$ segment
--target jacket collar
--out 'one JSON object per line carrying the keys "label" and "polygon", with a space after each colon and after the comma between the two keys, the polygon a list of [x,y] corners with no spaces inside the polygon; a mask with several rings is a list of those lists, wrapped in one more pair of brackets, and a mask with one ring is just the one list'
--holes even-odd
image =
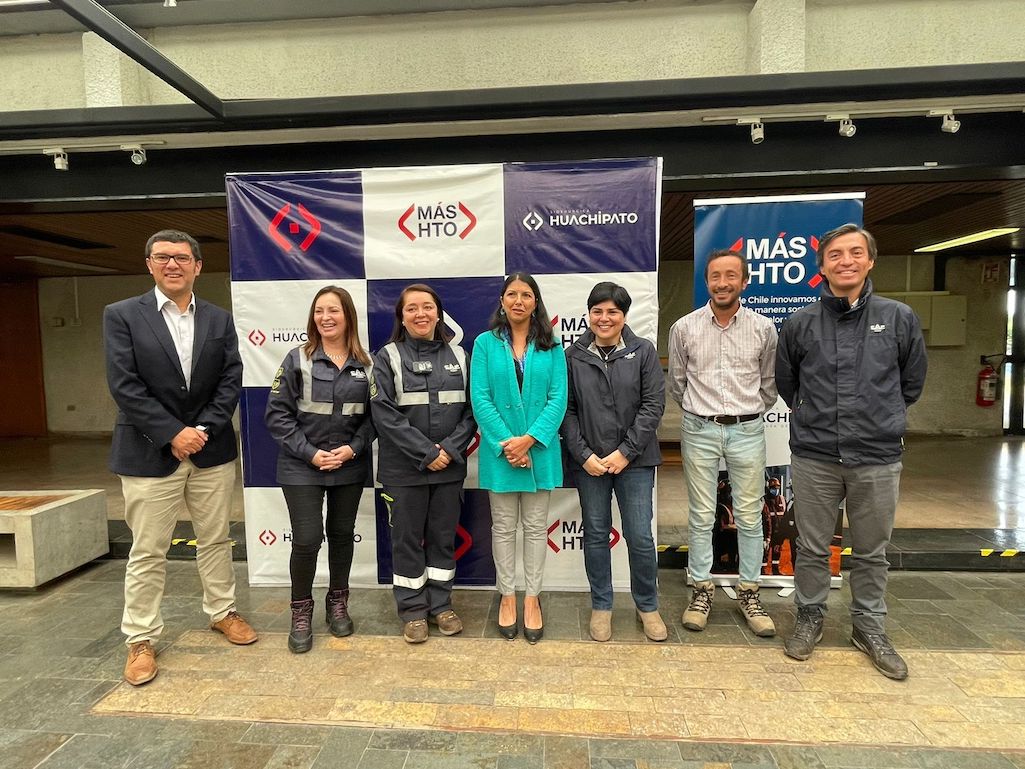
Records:
{"label": "jacket collar", "polygon": [[[624,325],[621,337],[622,346],[618,347],[611,355],[610,358],[617,357],[638,347],[641,339],[632,331],[628,325]],[[584,354],[593,357],[598,357],[588,350],[595,341],[594,333],[588,328],[573,344],[571,349],[575,349]]]}
{"label": "jacket collar", "polygon": [[821,291],[821,301],[826,308],[835,314],[842,315],[852,311],[858,310],[866,304],[873,292],[873,286],[870,278],[866,278],[861,294],[853,304],[845,297],[839,297],[833,294],[827,281],[823,281],[823,285]]}

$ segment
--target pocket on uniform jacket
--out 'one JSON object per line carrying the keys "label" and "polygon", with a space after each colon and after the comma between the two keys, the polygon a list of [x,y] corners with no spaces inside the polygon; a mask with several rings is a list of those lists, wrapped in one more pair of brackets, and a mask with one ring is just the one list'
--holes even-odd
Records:
{"label": "pocket on uniform jacket", "polygon": [[311,379],[311,398],[313,402],[329,403],[334,401],[334,375],[327,372],[319,371],[314,366]]}

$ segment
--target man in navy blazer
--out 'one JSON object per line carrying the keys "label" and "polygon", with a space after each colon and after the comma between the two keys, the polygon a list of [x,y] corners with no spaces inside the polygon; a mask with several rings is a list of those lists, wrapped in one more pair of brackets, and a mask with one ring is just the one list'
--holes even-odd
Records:
{"label": "man in navy blazer", "polygon": [[242,365],[232,318],[225,310],[195,297],[192,287],[203,266],[198,242],[185,232],[164,229],[151,237],[146,246],[146,264],[156,284],[152,292],[106,306],[103,321],[108,386],[118,407],[109,467],[121,477],[126,521],[134,535],[125,580],[125,607],[121,626],[130,648],[123,678],[135,686],[153,679],[157,672],[154,646],[163,628],[160,606],[165,584],[166,556],[177,520],[188,510],[197,536],[197,563],[203,587],[203,607],[213,627],[234,644],[252,644],[258,636],[235,610],[235,586],[228,521],[234,488],[237,441],[231,420],[240,396]]}

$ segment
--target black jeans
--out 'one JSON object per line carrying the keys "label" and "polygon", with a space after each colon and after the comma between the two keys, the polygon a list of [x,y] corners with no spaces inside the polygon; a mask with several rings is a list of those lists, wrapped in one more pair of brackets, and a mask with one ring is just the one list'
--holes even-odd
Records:
{"label": "black jeans", "polygon": [[291,595],[293,601],[311,598],[319,551],[324,538],[324,518],[323,511],[325,495],[327,500],[327,534],[330,589],[347,588],[354,548],[354,528],[358,506],[363,489],[362,483],[337,486],[299,485],[281,485],[288,510],[292,531],[292,547],[290,561]]}

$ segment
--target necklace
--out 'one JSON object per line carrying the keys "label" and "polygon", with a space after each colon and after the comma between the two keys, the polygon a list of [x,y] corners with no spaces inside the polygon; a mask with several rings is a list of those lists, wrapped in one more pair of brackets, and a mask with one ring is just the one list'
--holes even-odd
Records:
{"label": "necklace", "polygon": [[332,360],[337,361],[343,361],[347,359],[348,355],[347,353],[335,354],[327,353],[325,350],[325,355]]}

